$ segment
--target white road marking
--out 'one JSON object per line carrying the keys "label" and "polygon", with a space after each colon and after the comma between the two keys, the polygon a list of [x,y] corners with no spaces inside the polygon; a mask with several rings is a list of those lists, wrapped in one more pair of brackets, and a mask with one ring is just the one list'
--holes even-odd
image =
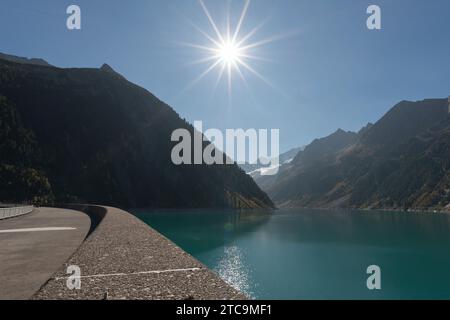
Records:
{"label": "white road marking", "polygon": [[[174,269],[158,270],[146,271],[130,273],[123,273],[101,274],[81,276],[78,278],[100,278],[104,277],[123,276],[139,275],[152,274],[171,273],[178,272],[199,271],[202,269],[200,268],[185,268],[183,269]],[[70,277],[56,277],[55,280],[56,280],[66,279]]]}
{"label": "white road marking", "polygon": [[36,232],[55,231],[67,231],[76,230],[76,228],[68,227],[46,227],[44,228],[30,228],[18,229],[0,230],[0,233],[11,233],[30,232]]}

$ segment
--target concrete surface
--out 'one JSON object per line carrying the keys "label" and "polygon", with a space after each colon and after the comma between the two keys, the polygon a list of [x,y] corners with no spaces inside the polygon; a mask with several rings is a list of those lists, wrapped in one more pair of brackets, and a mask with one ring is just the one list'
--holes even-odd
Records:
{"label": "concrete surface", "polygon": [[[190,299],[247,299],[244,295],[227,284],[214,273],[169,240],[129,213],[115,208],[94,206],[78,208],[89,212],[94,222],[96,215],[101,215],[97,226],[77,251],[41,289],[32,299],[177,299],[181,300]],[[70,290],[67,286],[67,268],[71,265],[78,265],[81,271],[81,288]]]}
{"label": "concrete surface", "polygon": [[22,216],[0,221],[0,299],[30,299],[77,249],[84,240],[90,228],[91,222],[87,215],[78,211],[48,208],[39,208],[29,214]]}

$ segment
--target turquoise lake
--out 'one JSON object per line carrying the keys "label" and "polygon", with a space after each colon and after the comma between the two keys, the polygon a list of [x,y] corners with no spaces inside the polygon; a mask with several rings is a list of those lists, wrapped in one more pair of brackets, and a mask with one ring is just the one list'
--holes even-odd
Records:
{"label": "turquoise lake", "polygon": [[[450,299],[450,214],[361,211],[297,210],[254,211],[199,210],[167,211],[134,210],[135,215],[174,242],[217,273],[226,281],[252,298],[259,299]],[[369,276],[366,272],[369,265],[378,265],[381,269],[381,290],[368,290],[366,283]]]}

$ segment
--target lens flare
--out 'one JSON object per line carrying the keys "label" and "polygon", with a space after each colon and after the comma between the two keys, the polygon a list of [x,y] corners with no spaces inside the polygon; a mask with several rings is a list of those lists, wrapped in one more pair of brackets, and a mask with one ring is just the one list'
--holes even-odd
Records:
{"label": "lens flare", "polygon": [[221,45],[218,49],[218,54],[220,59],[226,64],[230,66],[231,66],[237,63],[241,57],[240,53],[240,49],[237,45],[237,44],[232,41],[227,41],[227,42]]}
{"label": "lens flare", "polygon": [[227,16],[227,27],[225,32],[221,32],[218,27],[207,8],[203,0],[198,0],[207,18],[215,36],[212,36],[207,32],[196,26],[194,23],[190,22],[192,26],[206,38],[211,43],[208,45],[204,45],[188,43],[183,44],[208,53],[207,57],[194,62],[194,64],[203,63],[210,63],[206,70],[202,73],[187,86],[187,89],[193,86],[215,69],[219,69],[218,77],[214,87],[214,91],[225,75],[227,78],[229,96],[231,96],[232,76],[234,71],[248,87],[248,84],[242,71],[245,70],[258,78],[273,88],[270,82],[255,70],[251,65],[251,60],[268,61],[252,52],[259,47],[281,39],[285,36],[282,35],[261,40],[254,42],[250,42],[256,33],[264,26],[265,22],[258,25],[242,37],[240,34],[241,29],[245,21],[246,15],[250,5],[250,0],[246,0],[235,29],[231,31],[230,15],[228,11]]}

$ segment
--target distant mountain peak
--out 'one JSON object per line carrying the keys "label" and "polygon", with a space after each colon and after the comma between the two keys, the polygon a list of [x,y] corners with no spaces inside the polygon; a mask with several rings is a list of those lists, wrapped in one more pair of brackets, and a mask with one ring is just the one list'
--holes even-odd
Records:
{"label": "distant mountain peak", "polygon": [[101,66],[100,70],[108,72],[115,72],[115,71],[111,66],[106,63],[105,63]]}
{"label": "distant mountain peak", "polygon": [[0,52],[0,59],[17,63],[35,65],[52,67],[53,66],[46,61],[42,59],[38,58],[30,58],[17,56],[6,54]]}
{"label": "distant mountain peak", "polygon": [[[351,136],[355,136],[355,132],[350,131],[346,131],[340,128],[333,133],[326,138],[337,138]],[[320,140],[322,139],[318,139],[316,140]]]}
{"label": "distant mountain peak", "polygon": [[360,135],[360,136],[366,132],[371,128],[375,125],[374,124],[370,122],[369,123],[358,131],[358,135]]}
{"label": "distant mountain peak", "polygon": [[350,135],[348,134],[353,135],[354,135],[354,132],[350,131],[348,131],[344,130],[340,128],[334,132],[334,133],[330,135],[332,136]]}
{"label": "distant mountain peak", "polygon": [[125,79],[122,75],[114,70],[111,66],[106,63],[105,63],[101,66],[100,70],[102,71],[113,75],[119,77],[123,79]]}

